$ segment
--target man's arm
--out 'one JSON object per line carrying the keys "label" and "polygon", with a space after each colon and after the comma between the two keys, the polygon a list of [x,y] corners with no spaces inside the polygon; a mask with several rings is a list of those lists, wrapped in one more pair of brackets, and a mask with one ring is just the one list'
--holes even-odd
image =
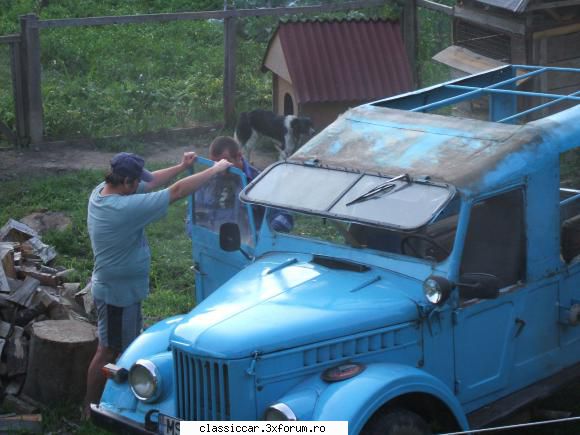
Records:
{"label": "man's arm", "polygon": [[211,177],[226,170],[233,165],[228,161],[223,159],[203,171],[184,178],[178,181],[169,187],[170,197],[170,203],[172,203],[191,194],[208,181],[209,181]]}
{"label": "man's arm", "polygon": [[152,173],[154,179],[150,182],[146,183],[145,188],[145,192],[149,192],[154,190],[159,187],[165,185],[183,171],[191,167],[197,156],[195,152],[187,152],[183,154],[181,163],[177,165],[156,171]]}

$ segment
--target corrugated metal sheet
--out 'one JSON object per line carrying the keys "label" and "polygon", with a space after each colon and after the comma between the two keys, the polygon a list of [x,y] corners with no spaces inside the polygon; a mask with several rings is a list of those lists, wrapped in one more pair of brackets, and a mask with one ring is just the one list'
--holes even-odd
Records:
{"label": "corrugated metal sheet", "polygon": [[477,0],[481,3],[500,8],[509,10],[513,12],[517,12],[519,13],[524,12],[530,0]]}
{"label": "corrugated metal sheet", "polygon": [[402,39],[399,23],[394,21],[376,20],[333,20],[331,21],[310,21],[281,23],[277,30],[294,88],[300,103],[316,102],[367,101],[408,91],[413,87],[411,70]]}
{"label": "corrugated metal sheet", "polygon": [[431,59],[449,66],[459,71],[468,73],[469,74],[474,74],[501,66],[505,66],[506,64],[497,60],[484,56],[462,47],[451,45],[438,53]]}

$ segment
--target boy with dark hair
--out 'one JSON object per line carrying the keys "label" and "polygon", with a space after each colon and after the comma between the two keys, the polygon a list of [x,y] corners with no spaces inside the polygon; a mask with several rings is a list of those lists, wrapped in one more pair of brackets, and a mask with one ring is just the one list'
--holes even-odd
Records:
{"label": "boy with dark hair", "polygon": [[[233,222],[240,224],[241,233],[245,233],[246,222],[242,221],[244,217],[238,197],[241,187],[235,178],[227,180],[222,176],[218,179],[214,179],[195,193],[196,212],[202,209],[209,215],[205,216],[201,225],[206,226],[211,225],[210,229],[217,231],[222,223]],[[209,159],[216,161],[224,159],[243,172],[249,184],[259,173],[257,169],[249,164],[243,156],[240,146],[236,140],[227,136],[218,136],[211,142],[209,149]],[[269,223],[272,229],[279,232],[290,232],[293,227],[293,220],[291,215],[274,209],[270,214]],[[253,207],[255,225],[259,228],[262,222],[265,211],[263,207],[255,206]],[[187,221],[187,232],[191,237],[191,223]],[[224,176],[231,177],[228,173]]]}

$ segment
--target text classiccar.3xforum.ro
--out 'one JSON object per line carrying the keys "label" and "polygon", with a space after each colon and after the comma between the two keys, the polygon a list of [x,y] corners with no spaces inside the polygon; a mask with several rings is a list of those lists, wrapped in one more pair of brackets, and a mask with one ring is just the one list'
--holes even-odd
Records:
{"label": "text classiccar.3xforum.ro", "polygon": [[299,422],[236,422],[190,422],[182,421],[176,431],[172,432],[182,435],[214,434],[219,433],[242,434],[250,433],[285,434],[299,433],[337,435],[348,435],[348,421],[332,421],[324,422],[322,421],[310,422],[303,421]]}

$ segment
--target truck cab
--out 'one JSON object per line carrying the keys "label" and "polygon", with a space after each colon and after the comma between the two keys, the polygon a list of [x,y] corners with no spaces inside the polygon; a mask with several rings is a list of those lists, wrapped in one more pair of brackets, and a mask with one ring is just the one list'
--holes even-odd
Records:
{"label": "truck cab", "polygon": [[[133,342],[114,367],[115,375],[108,381],[100,403],[91,408],[96,423],[147,433],[172,433],[181,420],[237,421],[242,420],[348,420],[349,434],[394,434],[402,426],[417,434],[482,428],[580,376],[580,218],[580,190],[561,185],[560,164],[563,154],[580,146],[580,97],[528,91],[532,82],[544,74],[580,74],[580,70],[512,65],[350,109],[286,160],[271,165],[249,184],[234,170],[237,218],[213,226],[193,195],[190,207],[198,305],[189,313],[169,318],[149,328]],[[454,104],[483,99],[489,112],[487,121],[454,117]],[[294,224],[291,232],[275,232],[268,223],[269,214],[281,211],[292,215]]]}

